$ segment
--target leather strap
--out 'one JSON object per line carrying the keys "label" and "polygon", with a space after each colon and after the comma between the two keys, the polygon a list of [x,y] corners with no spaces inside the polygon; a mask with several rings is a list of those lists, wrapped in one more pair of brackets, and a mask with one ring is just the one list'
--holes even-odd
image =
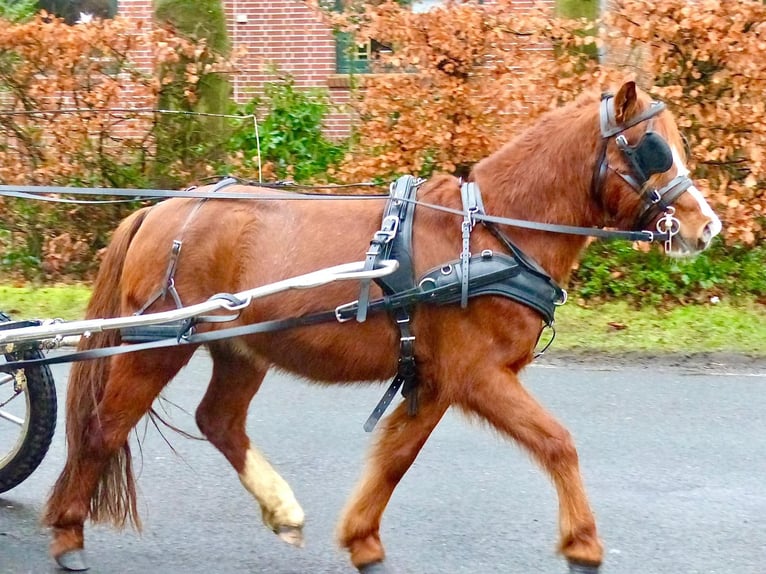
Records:
{"label": "leather strap", "polygon": [[[366,255],[365,270],[372,270],[380,259],[396,258],[400,264],[398,269],[385,281],[380,280],[376,281],[386,291],[394,292],[411,287],[413,283],[411,256],[412,213],[414,206],[404,201],[413,197],[419,181],[409,175],[398,178],[390,187],[390,196],[384,211],[381,227],[374,235]],[[367,279],[360,282],[359,306],[357,313],[357,322],[366,321],[366,307],[369,300],[371,281]],[[402,234],[403,222],[408,223]]]}
{"label": "leather strap", "polygon": [[470,260],[471,256],[470,243],[471,233],[475,224],[474,216],[479,213],[483,213],[483,206],[478,185],[474,182],[468,182],[461,185],[461,198],[464,212],[463,221],[461,225],[462,241],[462,249],[460,258],[462,271],[461,304],[461,308],[466,308],[468,302],[470,271]]}
{"label": "leather strap", "polygon": [[[210,192],[166,190],[142,190],[118,188],[88,188],[41,186],[16,186],[0,185],[0,196],[20,197],[51,201],[59,201],[59,199],[48,197],[44,194],[64,194],[128,196],[133,201],[170,198],[174,197],[240,200],[249,199],[266,201],[271,200],[327,200],[331,201],[350,200],[389,200],[389,195],[380,194],[372,195],[342,195],[330,194],[288,193],[273,195],[249,193],[218,192],[214,194]],[[617,231],[595,228],[543,223],[488,215],[476,215],[475,220],[491,222],[522,228],[575,235],[597,237],[607,240],[650,241],[666,241],[668,236],[647,231]],[[408,203],[463,216],[462,211],[413,199],[402,199]]]}
{"label": "leather strap", "polygon": [[[412,202],[422,181],[410,176],[402,176],[391,184],[389,201],[384,211],[382,230],[393,223],[393,230],[387,239],[375,253],[375,257],[395,258],[399,263],[399,267],[394,273],[376,280],[386,296],[393,296],[398,293],[407,292],[414,288],[414,272],[412,262],[412,237],[414,213],[416,202]],[[416,415],[418,406],[417,397],[417,376],[414,349],[415,338],[411,330],[411,305],[403,305],[386,309],[391,312],[400,332],[400,349],[396,376],[368,418],[364,426],[365,431],[371,432],[387,408],[400,386],[408,404],[408,413],[412,416]],[[355,303],[357,307],[357,321],[360,316],[366,317],[369,300],[369,283],[361,287],[359,300]],[[342,320],[337,308],[335,316]]]}
{"label": "leather strap", "polygon": [[51,357],[18,361],[13,361],[0,364],[0,372],[11,372],[17,369],[22,369],[42,365],[66,363],[76,361],[91,360],[140,351],[171,347],[181,345],[198,345],[219,340],[261,333],[265,333],[328,322],[337,320],[335,310],[329,310],[304,316],[284,319],[273,320],[203,333],[197,333],[186,335],[188,326],[185,333],[179,332],[175,336],[158,340],[135,344],[79,351]]}
{"label": "leather strap", "polygon": [[630,119],[628,122],[620,124],[616,123],[614,106],[613,102],[614,96],[609,93],[602,94],[600,105],[600,127],[602,138],[609,138],[619,134],[630,128],[654,117],[666,109],[665,103],[656,100],[651,102],[649,107]]}

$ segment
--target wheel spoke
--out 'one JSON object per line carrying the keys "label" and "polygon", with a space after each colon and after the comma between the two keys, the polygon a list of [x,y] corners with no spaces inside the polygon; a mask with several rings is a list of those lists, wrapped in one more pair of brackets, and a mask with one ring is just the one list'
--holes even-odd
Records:
{"label": "wheel spoke", "polygon": [[14,381],[14,377],[11,375],[7,373],[2,373],[0,376],[0,386]]}
{"label": "wheel spoke", "polygon": [[24,419],[15,416],[3,410],[0,410],[0,419],[4,419],[9,421],[19,426],[23,426],[24,422]]}

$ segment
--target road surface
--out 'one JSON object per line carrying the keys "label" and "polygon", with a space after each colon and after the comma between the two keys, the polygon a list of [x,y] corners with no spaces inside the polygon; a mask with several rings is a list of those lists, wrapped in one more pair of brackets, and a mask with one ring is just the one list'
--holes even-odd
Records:
{"label": "road surface", "polygon": [[[606,548],[603,574],[762,574],[766,567],[766,369],[759,363],[745,365],[734,360],[729,364],[709,364],[703,370],[687,360],[680,368],[667,362],[615,360],[599,363],[556,361],[530,367],[523,376],[531,392],[572,431],[579,449],[583,473]],[[384,387],[324,388],[272,373],[253,403],[248,424],[252,438],[292,485],[307,514],[306,547],[300,551],[282,544],[260,524],[260,512],[222,456],[207,443],[188,440],[170,431],[164,432],[178,453],[172,452],[155,429],[141,427],[143,452],[138,461],[140,501],[145,528],[142,536],[91,526],[86,531],[87,550],[93,574],[193,574],[197,573],[352,574],[347,558],[334,544],[334,524],[358,475],[370,437],[361,429]],[[448,413],[399,487],[384,518],[382,533],[391,564],[397,572],[419,574],[566,573],[565,563],[554,554],[557,500],[548,480],[519,449],[456,413]],[[36,574],[56,571],[47,557],[47,534],[37,523],[46,494],[64,462],[63,415],[52,447],[41,467],[26,482],[0,497],[0,574]],[[209,360],[200,352],[168,388],[170,419],[184,430],[196,431],[192,415],[209,375]],[[54,367],[62,405],[68,367]]]}

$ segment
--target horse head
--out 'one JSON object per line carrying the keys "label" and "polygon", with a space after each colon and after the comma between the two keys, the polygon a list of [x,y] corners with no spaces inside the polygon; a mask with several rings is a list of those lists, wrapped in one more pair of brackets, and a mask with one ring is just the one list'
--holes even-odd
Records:
{"label": "horse head", "polygon": [[672,238],[664,243],[666,254],[673,256],[693,255],[707,248],[712,240],[722,229],[721,222],[694,184],[684,160],[684,144],[675,120],[665,106],[637,89],[634,82],[626,82],[614,95],[606,94],[601,97],[599,113],[602,142],[591,189],[616,227],[642,229],[664,233],[670,231]]}

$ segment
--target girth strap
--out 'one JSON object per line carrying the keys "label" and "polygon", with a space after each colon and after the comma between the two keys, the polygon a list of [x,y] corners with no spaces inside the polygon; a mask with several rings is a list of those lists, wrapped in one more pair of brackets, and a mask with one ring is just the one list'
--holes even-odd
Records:
{"label": "girth strap", "polygon": [[408,414],[414,417],[417,413],[417,385],[416,366],[414,352],[414,345],[415,337],[411,334],[409,317],[406,308],[400,307],[394,312],[400,331],[400,352],[398,362],[397,373],[386,391],[370,414],[363,427],[366,433],[372,431],[394,398],[398,390],[402,387],[402,394],[408,401]]}

